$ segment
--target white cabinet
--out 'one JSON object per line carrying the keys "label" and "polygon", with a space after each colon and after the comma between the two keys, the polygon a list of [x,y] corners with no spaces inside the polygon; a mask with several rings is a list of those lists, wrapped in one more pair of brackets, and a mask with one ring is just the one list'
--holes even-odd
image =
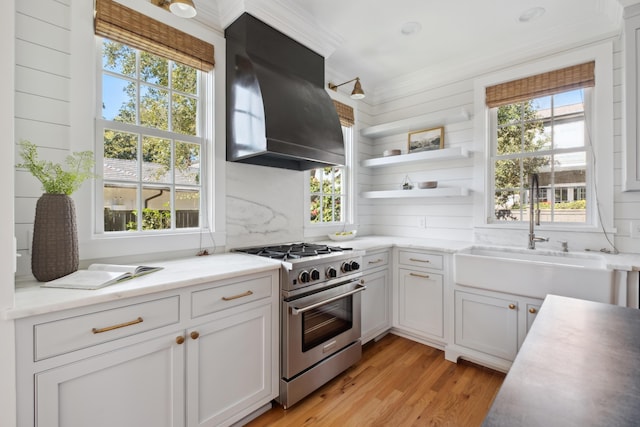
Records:
{"label": "white cabinet", "polygon": [[21,319],[16,322],[17,349],[18,421],[20,426],[55,427],[224,426],[231,425],[271,402],[278,394],[278,341],[279,337],[278,270],[213,282],[178,290]]}
{"label": "white cabinet", "polygon": [[362,342],[365,343],[384,333],[391,327],[390,304],[390,293],[389,250],[368,253],[364,256],[362,270],[364,274],[361,279],[367,290],[361,294],[362,314]]}
{"label": "white cabinet", "polygon": [[514,359],[518,349],[518,301],[514,299],[500,298],[479,295],[460,291],[455,291],[455,300],[456,313],[455,324],[455,343],[473,349],[498,357],[509,360]]}
{"label": "white cabinet", "polygon": [[445,282],[444,255],[440,254],[418,251],[401,250],[398,253],[398,274],[397,287],[394,294],[395,302],[394,326],[400,331],[417,338],[426,340],[430,343],[442,344],[445,340]]}
{"label": "white cabinet", "polygon": [[187,332],[187,397],[187,417],[189,426],[214,426],[227,425],[233,417],[247,407],[260,406],[272,399],[274,373],[271,368],[275,362],[271,346],[271,329],[272,307],[267,303],[255,308],[197,326]]}
{"label": "white cabinet", "polygon": [[640,5],[634,5],[624,9],[624,48],[625,88],[624,92],[625,100],[625,127],[623,170],[623,190],[630,191],[640,190],[640,110],[637,105],[640,98],[640,71],[638,67],[640,56]]}
{"label": "white cabinet", "polygon": [[455,293],[455,321],[454,342],[447,346],[445,350],[445,357],[453,362],[462,357],[492,368],[507,371],[515,357],[541,306],[541,300],[515,295],[456,286]]}
{"label": "white cabinet", "polygon": [[139,426],[175,427],[184,425],[184,355],[183,346],[178,345],[175,340],[176,334],[169,334],[120,349],[34,374],[37,407],[35,424],[39,427],[88,427]]}

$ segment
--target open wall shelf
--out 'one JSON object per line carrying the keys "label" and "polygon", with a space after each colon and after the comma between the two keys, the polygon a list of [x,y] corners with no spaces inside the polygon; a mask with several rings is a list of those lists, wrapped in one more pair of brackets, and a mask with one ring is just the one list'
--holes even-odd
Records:
{"label": "open wall shelf", "polygon": [[406,132],[415,131],[428,128],[447,125],[468,120],[472,117],[465,108],[457,108],[449,109],[396,121],[368,127],[360,130],[360,135],[371,138],[378,138]]}
{"label": "open wall shelf", "polygon": [[460,159],[469,157],[469,153],[467,149],[460,147],[452,147],[454,148],[449,148],[405,154],[400,155],[383,157],[369,159],[361,161],[361,166],[366,167],[379,167],[390,166],[420,162],[438,161],[447,160]]}
{"label": "open wall shelf", "polygon": [[469,189],[462,187],[442,187],[444,188],[423,189],[401,190],[371,191],[361,193],[363,198],[411,198],[434,197],[460,197],[469,195]]}

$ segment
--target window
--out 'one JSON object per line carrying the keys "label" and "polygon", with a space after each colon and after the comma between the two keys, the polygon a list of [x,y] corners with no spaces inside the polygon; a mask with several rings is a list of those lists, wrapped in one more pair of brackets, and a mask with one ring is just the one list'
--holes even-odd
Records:
{"label": "window", "polygon": [[204,81],[199,70],[105,38],[101,44],[101,114],[97,121],[97,150],[103,163],[101,208],[104,212],[103,232],[129,231],[170,230],[201,227],[201,215],[203,171],[201,167],[204,150],[202,133],[203,107],[202,97]]}
{"label": "window", "polygon": [[[590,222],[592,203],[590,198],[591,148],[587,139],[586,121],[593,78],[586,83],[582,82],[572,85],[553,88],[553,81],[543,90],[518,95],[513,92],[502,101],[491,100],[491,88],[487,88],[487,103],[490,108],[492,139],[488,170],[492,172],[490,179],[493,197],[490,202],[493,215],[488,222],[499,223],[506,221],[529,221],[530,213],[529,204],[533,195],[530,186],[530,176],[537,174],[540,189],[538,195],[541,223],[576,223],[585,224]],[[590,70],[593,76],[593,63],[590,63]],[[537,80],[548,75],[539,75]],[[527,84],[520,84],[519,90]]]}
{"label": "window", "polygon": [[345,223],[349,220],[348,209],[346,205],[349,180],[348,172],[351,164],[354,134],[353,129],[355,122],[353,108],[347,105],[334,100],[334,105],[341,123],[346,155],[346,166],[336,166],[313,169],[309,173],[308,189],[309,197],[309,223],[314,224],[326,224]]}

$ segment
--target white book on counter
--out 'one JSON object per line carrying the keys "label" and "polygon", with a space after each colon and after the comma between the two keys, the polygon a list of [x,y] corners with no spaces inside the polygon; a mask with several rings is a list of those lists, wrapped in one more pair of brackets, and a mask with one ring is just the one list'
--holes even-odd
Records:
{"label": "white book on counter", "polygon": [[70,274],[41,285],[43,287],[59,288],[82,289],[94,290],[117,283],[162,269],[164,267],[158,267],[127,265],[105,264],[92,264],[85,270],[79,270]]}

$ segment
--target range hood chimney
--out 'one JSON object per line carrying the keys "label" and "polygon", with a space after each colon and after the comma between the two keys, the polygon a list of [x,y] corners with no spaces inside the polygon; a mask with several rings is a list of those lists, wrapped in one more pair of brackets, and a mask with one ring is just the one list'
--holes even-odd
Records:
{"label": "range hood chimney", "polygon": [[226,52],[227,160],[295,170],[307,170],[320,167],[345,164],[345,151],[341,127],[337,113],[331,99],[324,89],[324,58],[311,50],[245,12],[225,30]]}

